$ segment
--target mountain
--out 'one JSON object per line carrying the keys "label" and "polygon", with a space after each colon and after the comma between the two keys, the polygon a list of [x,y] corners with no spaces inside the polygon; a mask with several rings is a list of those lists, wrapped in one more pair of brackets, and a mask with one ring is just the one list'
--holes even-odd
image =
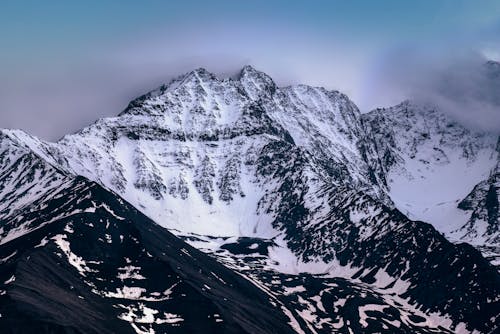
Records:
{"label": "mountain", "polygon": [[[80,177],[66,177],[63,187],[45,188],[44,193],[29,203],[1,219],[2,229],[10,231],[0,240],[0,279],[2,283],[0,294],[0,328],[2,333],[140,333],[166,332],[197,333],[213,332],[222,333],[293,333],[289,320],[278,306],[270,301],[268,295],[249,282],[204,254],[194,249],[154,223],[116,195],[96,184]],[[18,154],[24,150],[2,138],[3,147],[10,146],[11,158],[18,158],[14,166],[29,159],[39,175],[46,176],[42,171],[55,171],[52,167],[32,153]],[[30,174],[25,174],[18,181],[32,179]],[[23,188],[19,188],[21,196],[27,191]],[[11,167],[2,178],[10,175]],[[51,174],[52,181],[58,177]]]}
{"label": "mountain", "polygon": [[[208,255],[199,258],[201,262],[214,258],[265,294],[280,311],[269,309],[263,298],[256,307],[282,318],[270,322],[291,323],[295,331],[308,333],[355,332],[491,332],[498,328],[500,278],[497,270],[471,245],[453,239],[455,228],[466,231],[467,218],[483,206],[493,218],[495,197],[479,190],[467,204],[458,204],[485,179],[499,157],[495,148],[497,137],[473,132],[449,120],[439,111],[407,102],[395,107],[361,114],[353,102],[342,93],[303,85],[279,87],[265,74],[247,66],[236,79],[220,79],[203,69],[197,69],[135,100],[117,117],[103,119],[55,143],[47,143],[20,131],[2,130],[4,140],[44,162],[42,183],[54,169],[53,188],[65,190],[75,179],[86,180],[106,193],[90,204],[112,198],[114,205],[104,204],[120,217],[126,216],[117,212],[133,210],[121,197],[152,220]],[[3,219],[1,225],[8,245],[36,233],[43,222],[23,215],[16,220]],[[129,222],[142,232],[140,241],[162,233],[178,240],[138,213]],[[452,216],[423,215],[444,199],[453,196],[450,211],[463,212],[464,220],[457,223]],[[83,223],[80,236],[96,242],[106,242],[106,231],[85,228]],[[455,188],[448,190],[445,178],[451,169],[470,173],[469,178],[450,177]],[[150,249],[173,241],[141,245],[154,256],[159,256]],[[193,272],[192,267],[178,269],[175,273],[189,277]],[[122,291],[107,281],[102,291]],[[442,236],[444,226],[452,226],[454,230]],[[471,243],[472,235],[464,232],[460,236]],[[24,192],[20,191],[10,197],[22,200]],[[168,253],[169,261],[175,261],[179,253]],[[155,225],[152,235],[141,228]],[[22,184],[31,184],[30,177],[22,177]],[[126,251],[114,246],[109,253]],[[163,267],[159,263],[155,275],[159,275]],[[475,219],[473,230],[482,225]],[[39,202],[50,200],[43,194]],[[490,228],[489,236],[499,232]],[[209,297],[211,304],[220,302]]]}
{"label": "mountain", "polygon": [[[363,115],[363,121],[370,135],[369,139],[377,147],[378,159],[374,164],[380,166],[380,172],[385,178],[389,191],[389,195],[397,208],[411,218],[428,222],[453,241],[465,241],[474,245],[481,249],[498,248],[499,244],[498,221],[498,210],[485,220],[477,219],[477,213],[471,213],[482,205],[468,205],[468,198],[482,196],[482,202],[487,199],[478,193],[480,188],[493,182],[500,160],[497,135],[471,130],[458,123],[434,106],[417,104],[407,101],[394,107],[375,110]],[[491,204],[498,209],[498,199],[490,199],[497,204]],[[499,257],[500,253],[496,252],[494,257]]]}
{"label": "mountain", "polygon": [[[458,231],[464,233],[462,239],[471,241],[479,244],[484,254],[491,253],[494,263],[498,263],[500,251],[499,247],[500,243],[499,224],[500,218],[499,214],[500,182],[500,158],[486,179],[478,183],[468,195],[459,203],[458,208],[466,212],[468,217],[467,223]],[[497,143],[497,152],[500,152],[500,139]]]}
{"label": "mountain", "polygon": [[[3,217],[1,223],[7,234],[0,240],[0,282],[0,327],[3,333],[99,333],[208,332],[227,333],[259,332],[286,333],[292,331],[310,333],[354,329],[362,334],[380,331],[393,333],[446,331],[443,327],[426,324],[426,314],[407,305],[403,310],[398,302],[386,298],[383,285],[376,291],[363,284],[343,278],[327,277],[308,274],[285,274],[265,267],[270,264],[260,262],[269,248],[259,239],[228,241],[220,248],[227,253],[217,257],[229,267],[245,274],[243,278],[186,244],[144,216],[113,193],[81,177],[72,177],[58,171],[58,176],[64,179],[64,187],[50,188],[20,209]],[[26,154],[42,171],[55,169],[35,154],[3,137],[2,144],[18,154],[9,159],[24,161]],[[388,291],[397,291],[402,283],[395,284]],[[20,199],[25,189],[18,187]],[[31,178],[24,175],[18,182]]]}
{"label": "mountain", "polygon": [[[353,184],[375,195],[381,192],[368,181],[370,172],[357,146],[358,137],[362,134],[358,119],[359,111],[347,97],[339,93],[303,86],[297,88],[278,91],[271,79],[264,74],[246,66],[239,81],[220,80],[201,68],[131,102],[128,108],[118,117],[103,119],[73,135],[66,136],[56,144],[47,144],[21,133],[11,133],[53,163],[74,174],[83,175],[116,191],[156,221],[171,221],[166,227],[214,234],[226,232],[233,235],[255,223],[255,219],[235,225],[234,206],[241,206],[250,213],[256,212],[257,203],[266,191],[261,179],[256,177],[256,161],[261,150],[277,143],[294,146],[314,161],[314,176],[335,184]],[[264,95],[274,91],[278,102]],[[262,226],[269,225],[270,219],[263,218]],[[204,216],[204,224],[199,224],[199,216]],[[174,215],[183,212],[182,220]],[[214,230],[214,224],[221,225],[220,229]],[[205,225],[211,225],[205,231],[201,230]],[[299,118],[306,110],[309,114]],[[163,205],[168,198],[169,205]],[[289,106],[283,106],[286,100]]]}
{"label": "mountain", "polygon": [[[2,200],[0,202],[0,219],[13,215],[17,211],[28,205],[32,202],[42,197],[47,193],[64,187],[70,182],[70,178],[53,166],[38,158],[36,154],[30,150],[26,149],[22,144],[18,144],[10,139],[2,133],[0,133],[0,176],[0,195]],[[5,239],[7,230],[2,230],[3,225],[0,229],[0,233]]]}

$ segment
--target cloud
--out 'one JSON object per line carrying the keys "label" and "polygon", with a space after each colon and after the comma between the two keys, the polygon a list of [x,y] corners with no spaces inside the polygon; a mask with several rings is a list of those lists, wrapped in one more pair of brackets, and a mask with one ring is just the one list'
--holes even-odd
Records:
{"label": "cloud", "polygon": [[63,135],[77,130],[99,118],[117,115],[134,98],[168,82],[175,77],[199,67],[204,67],[222,77],[234,76],[245,65],[249,64],[267,73],[280,85],[303,83],[341,90],[350,95],[354,93],[362,57],[356,56],[366,54],[339,40],[332,45],[317,39],[309,32],[292,32],[289,27],[262,26],[256,27],[237,26],[231,30],[224,26],[207,27],[203,31],[186,29],[173,35],[150,34],[134,36],[105,45],[97,45],[80,57],[74,55],[65,61],[36,59],[28,64],[22,64],[21,68],[5,68],[0,78],[0,128],[19,128],[45,139],[56,140]]}
{"label": "cloud", "polygon": [[[353,27],[343,29],[318,23],[318,27],[276,20],[261,21],[249,20],[244,24],[237,20],[213,20],[208,24],[191,23],[130,32],[103,42],[96,38],[89,39],[93,43],[74,43],[81,48],[72,49],[68,43],[61,43],[64,53],[48,47],[41,48],[45,53],[23,52],[24,57],[18,57],[15,51],[5,61],[0,54],[0,127],[20,128],[52,141],[69,132],[75,131],[101,117],[117,115],[133,98],[159,86],[174,77],[198,67],[204,67],[222,77],[234,75],[243,65],[250,64],[267,73],[281,86],[301,83],[339,90],[345,93],[365,112],[379,106],[384,107],[396,104],[407,98],[433,101],[455,117],[476,127],[495,130],[497,107],[495,87],[480,75],[484,60],[481,55],[463,49],[484,50],[489,57],[500,54],[495,41],[500,32],[499,26],[493,26],[472,36],[460,37],[457,41],[449,40],[449,33],[439,34],[439,25],[434,25],[439,45],[430,43],[427,36],[422,36],[422,45],[416,45],[414,39],[387,27],[380,31],[376,30],[380,18],[369,17],[377,23],[373,28],[374,32],[366,36],[372,29]],[[395,31],[393,38],[383,39],[387,30]],[[404,38],[409,45],[402,47],[399,40]]]}
{"label": "cloud", "polygon": [[[413,47],[398,49],[386,54],[371,75],[372,77],[365,89],[368,93],[363,96],[371,102],[378,101],[384,104],[379,106],[387,106],[387,102],[398,103],[401,98],[408,98],[420,103],[431,104],[448,114],[457,121],[475,129],[500,133],[500,67],[498,63],[490,61],[491,52],[478,52],[462,47],[447,45],[446,48],[435,48],[431,50]],[[489,44],[492,50],[499,50],[493,44]]]}

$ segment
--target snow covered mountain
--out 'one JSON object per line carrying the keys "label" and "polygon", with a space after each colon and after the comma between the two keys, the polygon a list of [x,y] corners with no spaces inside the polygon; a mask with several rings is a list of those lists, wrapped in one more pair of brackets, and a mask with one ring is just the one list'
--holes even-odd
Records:
{"label": "snow covered mountain", "polygon": [[[478,245],[485,255],[491,254],[492,262],[499,264],[498,260],[500,252],[500,241],[499,224],[500,218],[499,214],[500,210],[499,206],[500,190],[500,159],[498,159],[496,165],[491,171],[488,178],[478,183],[468,195],[459,203],[458,208],[465,211],[468,216],[467,223],[457,232],[464,233],[461,239],[467,240]],[[500,152],[500,140],[497,143],[497,152]]]}
{"label": "snow covered mountain", "polygon": [[[469,130],[432,106],[423,106],[408,101],[391,108],[375,110],[363,115],[363,121],[377,150],[381,173],[385,176],[389,191],[389,195],[397,208],[411,218],[428,222],[453,241],[462,240],[477,246],[488,254],[491,247],[498,248],[499,242],[498,198],[493,199],[493,212],[488,218],[473,211],[485,206],[477,201],[486,201],[485,195],[479,190],[495,182],[496,169],[500,160],[497,135]],[[493,262],[500,253],[494,252]],[[472,204],[472,196],[476,202]]]}
{"label": "snow covered mountain", "polygon": [[[0,189],[20,213],[29,207],[36,212],[41,208],[26,205],[23,197],[37,203],[52,201],[38,186],[53,193],[73,192],[75,178],[82,176],[111,190],[105,197],[122,197],[147,216],[197,248],[207,252],[252,282],[277,304],[297,332],[325,333],[354,331],[361,333],[384,332],[487,332],[498,328],[500,278],[496,269],[470,245],[449,243],[435,228],[452,240],[463,239],[472,243],[486,218],[489,225],[487,243],[495,246],[498,229],[498,196],[490,195],[490,172],[498,161],[497,136],[474,133],[448,120],[436,110],[407,103],[362,115],[354,104],[342,93],[303,85],[280,88],[265,74],[247,66],[237,79],[220,79],[203,69],[195,70],[135,100],[117,117],[102,119],[77,133],[66,136],[56,143],[44,142],[20,131],[2,130],[3,160]],[[29,218],[24,212],[15,219],[10,204],[5,204],[6,211],[1,219],[2,242],[8,245],[38,232],[38,226],[53,225]],[[106,231],[96,231],[92,236],[97,242],[106,242]],[[126,203],[117,198],[111,212],[118,213]],[[450,175],[451,170],[466,173],[467,178]],[[462,212],[463,221],[455,220],[456,212]],[[29,195],[15,184],[29,188]],[[473,187],[487,179],[488,185]],[[19,178],[8,178],[15,170]],[[410,220],[406,216],[434,224]],[[134,217],[134,222],[148,219]],[[82,237],[91,232],[82,230]]]}
{"label": "snow covered mountain", "polygon": [[[0,179],[0,218],[1,219],[14,214],[46,194],[47,192],[56,190],[64,187],[71,180],[56,168],[45,162],[35,155],[32,151],[13,141],[6,136],[0,133],[0,175],[3,175]],[[0,229],[0,233],[5,240],[7,231],[2,229],[3,225]],[[14,232],[11,228],[10,233]]]}
{"label": "snow covered mountain", "polygon": [[294,317],[288,318],[276,304],[269,301],[268,295],[247,281],[204,254],[194,249],[151,221],[116,195],[83,178],[68,175],[52,166],[33,152],[2,135],[0,139],[3,167],[0,173],[2,195],[7,202],[0,219],[2,235],[0,246],[0,331],[5,333],[152,333],[157,330],[161,332],[203,333],[210,332],[233,333],[275,332],[291,333],[295,331],[288,324]]}
{"label": "snow covered mountain", "polygon": [[[240,235],[240,230],[249,230],[243,234],[253,234],[257,218],[249,216],[257,211],[257,205],[266,192],[274,191],[274,185],[266,184],[256,169],[256,163],[264,149],[276,144],[290,145],[315,162],[310,176],[336,184],[353,184],[371,194],[383,196],[378,187],[374,187],[369,179],[370,172],[357,145],[362,132],[357,107],[341,93],[303,86],[278,91],[271,79],[250,67],[244,67],[239,81],[218,79],[203,69],[196,70],[130,103],[129,107],[117,117],[103,119],[75,134],[67,136],[55,144],[43,143],[20,132],[10,132],[11,136],[30,146],[50,161],[64,169],[78,175],[83,175],[116,191],[156,221],[170,228],[206,234]],[[272,218],[261,214],[259,218],[261,229],[266,230]],[[203,225],[198,221],[203,216]],[[261,207],[266,205],[262,200]]]}

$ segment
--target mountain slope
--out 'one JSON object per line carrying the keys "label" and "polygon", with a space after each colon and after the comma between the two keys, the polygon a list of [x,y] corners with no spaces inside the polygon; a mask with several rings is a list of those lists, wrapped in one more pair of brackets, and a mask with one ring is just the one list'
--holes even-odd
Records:
{"label": "mountain slope", "polygon": [[425,221],[430,223],[451,240],[466,241],[476,246],[498,246],[498,217],[490,223],[491,228],[487,229],[478,221],[471,218],[471,213],[463,210],[466,206],[468,211],[474,210],[476,206],[468,207],[464,204],[460,204],[469,194],[477,184],[495,174],[494,169],[500,159],[497,147],[498,135],[469,130],[432,106],[424,106],[407,101],[392,108],[378,109],[363,115],[363,120],[371,141],[377,149],[378,159],[373,164],[380,167],[380,173],[385,176],[391,198],[397,207],[411,218]]}
{"label": "mountain slope", "polygon": [[[266,191],[256,174],[254,161],[265,146],[278,140],[289,143],[301,150],[313,161],[316,177],[339,185],[352,184],[375,196],[384,197],[384,192],[369,178],[370,170],[357,146],[360,140],[359,111],[347,97],[337,92],[328,92],[323,89],[301,86],[294,88],[278,89],[268,76],[249,67],[244,67],[239,80],[219,79],[201,68],[133,101],[118,117],[103,119],[73,135],[66,136],[56,144],[43,143],[20,132],[11,132],[11,137],[19,137],[20,141],[43,153],[46,159],[77,175],[83,175],[114,190],[160,224],[169,221],[165,227],[203,233],[229,233],[233,235],[259,219],[264,221],[262,225],[268,225],[272,218],[260,217],[240,223],[235,228],[233,212],[243,210],[249,214],[256,211],[258,202]],[[209,228],[203,230],[204,224],[199,224],[199,217],[203,217]],[[179,212],[183,212],[182,218],[175,216]],[[212,228],[221,221],[219,229]]]}
{"label": "mountain slope", "polygon": [[12,140],[6,135],[0,132],[0,196],[2,199],[0,203],[0,219],[14,214],[19,210],[41,197],[48,192],[64,187],[70,178],[66,177],[60,170],[37,157],[33,151],[22,144]]}
{"label": "mountain slope", "polygon": [[[458,204],[458,208],[466,212],[469,216],[466,224],[459,229],[456,233],[462,235],[462,240],[468,240],[482,248],[483,254],[491,254],[491,261],[496,264],[500,264],[500,235],[499,231],[500,227],[500,209],[499,205],[500,201],[500,154],[496,165],[491,171],[487,179],[479,182],[467,196]],[[497,145],[497,152],[500,152],[500,139]]]}
{"label": "mountain slope", "polygon": [[284,333],[293,332],[280,308],[271,304],[267,295],[249,282],[178,239],[152,222],[129,205],[96,184],[78,178],[63,192],[21,213],[38,229],[0,245],[2,292],[0,298],[0,327],[3,333],[149,333],[154,331],[188,333],[216,332],[221,333]]}
{"label": "mountain slope", "polygon": [[[178,332],[182,333],[213,332],[219,333],[274,332],[322,333],[341,332],[354,328],[359,333],[385,332],[392,333],[427,333],[446,331],[436,323],[427,323],[426,314],[416,310],[399,308],[397,303],[360,282],[356,283],[340,279],[303,274],[299,275],[285,275],[269,269],[260,271],[256,265],[242,271],[242,277],[223,267],[215,261],[195,250],[152,222],[114,194],[81,177],[73,178],[66,176],[67,184],[63,189],[49,189],[27,206],[0,221],[5,230],[21,228],[15,236],[1,239],[0,252],[1,265],[0,270],[0,327],[3,333],[129,333]],[[222,246],[234,252],[232,256],[220,258],[228,266],[241,270],[225,261],[239,259],[237,250],[245,243],[238,242],[232,247],[228,244]],[[33,152],[33,159],[40,166],[50,167]],[[336,301],[332,309],[328,304],[332,299]],[[251,255],[255,248],[249,244]],[[245,260],[246,268],[252,262]]]}

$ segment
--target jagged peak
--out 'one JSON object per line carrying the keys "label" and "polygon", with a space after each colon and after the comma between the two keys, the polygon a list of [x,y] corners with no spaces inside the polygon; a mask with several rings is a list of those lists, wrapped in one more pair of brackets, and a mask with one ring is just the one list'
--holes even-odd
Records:
{"label": "jagged peak", "polygon": [[12,145],[17,146],[15,147],[20,147],[20,145],[9,136],[9,132],[12,130],[4,129],[0,129],[0,152],[4,149],[2,148],[8,147]]}
{"label": "jagged peak", "polygon": [[239,79],[246,76],[257,77],[265,77],[269,79],[270,80],[272,80],[267,74],[254,68],[253,66],[249,65],[245,65],[240,71],[238,78]]}
{"label": "jagged peak", "polygon": [[196,69],[186,73],[173,79],[168,83],[131,101],[126,109],[119,116],[136,113],[138,108],[140,109],[146,100],[157,98],[169,93],[174,93],[185,88],[192,90],[194,88],[202,92],[210,93],[206,90],[217,85],[226,85],[229,87],[236,87],[244,92],[250,100],[257,101],[267,98],[271,98],[279,88],[283,91],[304,91],[317,92],[328,96],[342,99],[354,105],[348,96],[337,90],[330,90],[323,87],[317,87],[304,84],[300,84],[283,87],[279,87],[270,76],[250,65],[244,65],[235,78],[222,78],[202,67]]}
{"label": "jagged peak", "polygon": [[265,73],[257,70],[250,65],[246,65],[240,71],[239,75],[235,79],[227,78],[222,78],[202,67],[197,68],[182,75],[176,77],[169,82],[131,101],[127,107],[119,116],[130,114],[143,113],[139,110],[143,106],[146,101],[160,97],[166,94],[172,93],[181,92],[185,89],[191,90],[195,89],[202,92],[211,87],[215,87],[219,85],[238,86],[238,88],[246,93],[251,100],[257,100],[265,96],[269,97],[274,93],[277,87],[273,80]]}
{"label": "jagged peak", "polygon": [[485,70],[486,72],[486,76],[490,78],[492,80],[498,80],[496,79],[500,78],[500,62],[492,60],[488,60],[484,65]]}
{"label": "jagged peak", "polygon": [[486,66],[491,67],[498,69],[500,69],[500,62],[493,60],[488,60],[485,64]]}
{"label": "jagged peak", "polygon": [[272,78],[265,73],[256,69],[250,65],[245,65],[242,69],[238,78],[239,81],[247,93],[252,99],[257,100],[265,96],[270,96],[276,91],[277,87]]}
{"label": "jagged peak", "polygon": [[37,138],[28,134],[21,130],[0,129],[0,157],[3,151],[11,152],[13,150],[17,154],[24,155],[28,155],[39,158],[45,162],[43,163],[48,163],[42,158],[43,154],[40,149],[40,145],[41,141]]}
{"label": "jagged peak", "polygon": [[199,67],[189,72],[182,76],[183,78],[182,82],[185,82],[191,80],[205,81],[208,80],[218,80],[217,76],[214,73],[210,72],[204,68],[203,67]]}
{"label": "jagged peak", "polygon": [[136,99],[137,100],[150,97],[161,95],[167,92],[173,91],[178,88],[187,85],[198,85],[202,83],[217,82],[221,80],[213,73],[202,67],[200,67],[185,73],[174,78],[167,83],[162,85],[158,88],[151,91],[143,95]]}
{"label": "jagged peak", "polygon": [[4,138],[8,137],[8,131],[10,130],[6,129],[0,128],[0,140]]}

